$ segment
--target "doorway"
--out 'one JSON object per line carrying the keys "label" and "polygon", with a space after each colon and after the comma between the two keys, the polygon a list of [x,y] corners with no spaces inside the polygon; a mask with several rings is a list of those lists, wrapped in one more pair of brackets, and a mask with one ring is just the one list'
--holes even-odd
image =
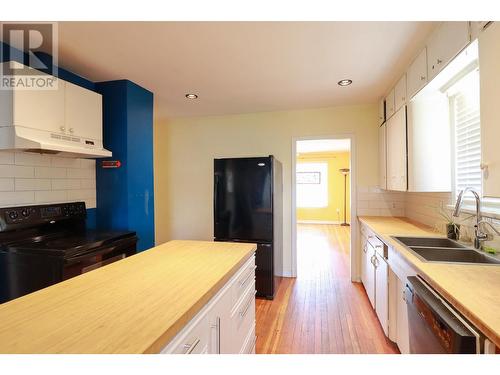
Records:
{"label": "doorway", "polygon": [[353,160],[354,150],[354,141],[351,135],[293,139],[292,161],[292,260],[294,276],[317,272],[319,267],[335,262],[336,273],[345,275],[353,281],[357,282],[358,278],[354,248],[355,238],[355,221],[351,217],[351,212],[355,212],[355,173]]}

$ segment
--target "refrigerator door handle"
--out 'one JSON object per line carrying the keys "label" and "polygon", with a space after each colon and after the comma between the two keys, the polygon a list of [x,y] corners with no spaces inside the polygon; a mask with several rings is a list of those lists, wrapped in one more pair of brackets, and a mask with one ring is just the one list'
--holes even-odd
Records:
{"label": "refrigerator door handle", "polygon": [[217,174],[214,174],[214,217],[215,225],[219,224],[218,223],[218,198],[217,200],[218,193],[218,189],[219,179]]}

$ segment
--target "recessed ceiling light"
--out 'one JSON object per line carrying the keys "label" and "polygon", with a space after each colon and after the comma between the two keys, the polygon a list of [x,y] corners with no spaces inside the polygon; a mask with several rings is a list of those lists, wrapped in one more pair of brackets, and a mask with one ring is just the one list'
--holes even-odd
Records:
{"label": "recessed ceiling light", "polygon": [[341,86],[347,86],[351,84],[352,84],[352,80],[348,79],[343,79],[339,81],[338,80],[338,85]]}
{"label": "recessed ceiling light", "polygon": [[198,95],[197,94],[189,93],[185,95],[186,98],[191,99],[197,99],[198,97]]}

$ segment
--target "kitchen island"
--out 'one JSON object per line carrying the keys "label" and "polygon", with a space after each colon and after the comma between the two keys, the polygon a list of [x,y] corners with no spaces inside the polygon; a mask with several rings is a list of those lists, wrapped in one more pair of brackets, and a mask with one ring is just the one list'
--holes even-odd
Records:
{"label": "kitchen island", "polygon": [[[176,352],[176,348],[168,348],[178,335],[182,334],[191,321],[199,316],[215,298],[226,298],[233,307],[244,295],[252,295],[250,302],[244,301],[249,321],[254,324],[255,311],[251,311],[254,301],[254,260],[255,244],[195,241],[171,241],[125,259],[0,305],[0,353],[147,353]],[[215,341],[219,349],[221,345],[220,328]],[[184,344],[187,352],[193,352],[194,347]],[[225,290],[226,297],[219,295]],[[231,312],[227,311],[228,320]]]}

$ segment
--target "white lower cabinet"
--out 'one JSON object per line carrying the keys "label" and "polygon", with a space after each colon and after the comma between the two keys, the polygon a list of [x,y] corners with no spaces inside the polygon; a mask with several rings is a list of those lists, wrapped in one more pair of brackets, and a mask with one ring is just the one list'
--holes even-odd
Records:
{"label": "white lower cabinet", "polygon": [[407,310],[407,306],[404,295],[405,287],[406,283],[396,278],[396,295],[394,296],[396,301],[396,342],[401,353],[404,354],[409,354],[409,332]]}
{"label": "white lower cabinet", "polygon": [[255,349],[255,258],[253,255],[208,303],[172,340],[160,353],[166,354],[224,354],[253,353]]}
{"label": "white lower cabinet", "polygon": [[388,326],[389,328],[388,313],[389,306],[388,297],[388,266],[384,258],[380,254],[376,252],[374,257],[375,269],[375,310],[380,323],[383,330],[386,336],[388,335]]}
{"label": "white lower cabinet", "polygon": [[363,273],[363,277],[364,281],[363,280],[364,287],[370,302],[373,308],[375,308],[375,270],[374,261],[375,251],[372,245],[367,241],[366,244],[366,251],[364,254],[365,260]]}

